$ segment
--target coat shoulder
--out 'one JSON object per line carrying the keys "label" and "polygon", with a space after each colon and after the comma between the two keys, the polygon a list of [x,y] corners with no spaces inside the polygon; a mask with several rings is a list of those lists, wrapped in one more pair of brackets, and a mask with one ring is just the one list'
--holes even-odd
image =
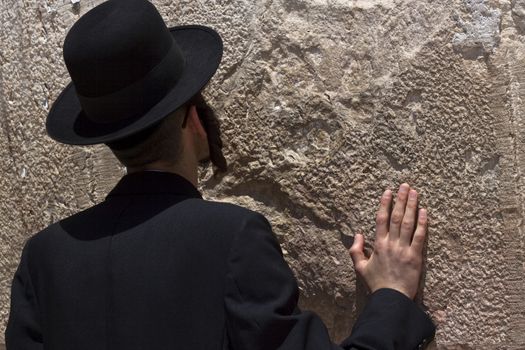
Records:
{"label": "coat shoulder", "polygon": [[[52,223],[41,230],[33,234],[27,239],[26,244],[27,245],[35,246],[34,250],[43,245],[53,244],[58,240],[62,239],[66,232],[64,227],[67,223],[81,220],[86,217],[95,216],[98,214],[107,211],[104,209],[105,203],[99,203],[99,204],[92,206]],[[96,221],[91,226],[96,229],[98,223]]]}
{"label": "coat shoulder", "polygon": [[185,201],[189,207],[196,205],[200,207],[199,209],[203,210],[205,214],[212,215],[225,216],[226,219],[238,217],[250,217],[256,215],[262,215],[257,212],[242,206],[235,204],[227,202],[223,202],[200,199],[193,199]]}
{"label": "coat shoulder", "polygon": [[[217,226],[231,229],[233,231],[240,229],[248,222],[255,221],[263,221],[268,224],[268,220],[260,213],[245,207],[235,204],[224,202],[212,201],[200,199],[192,199],[184,202],[182,206],[184,209],[179,207],[178,209],[187,210],[189,216],[196,216],[200,219]],[[173,210],[177,210],[175,207]]]}

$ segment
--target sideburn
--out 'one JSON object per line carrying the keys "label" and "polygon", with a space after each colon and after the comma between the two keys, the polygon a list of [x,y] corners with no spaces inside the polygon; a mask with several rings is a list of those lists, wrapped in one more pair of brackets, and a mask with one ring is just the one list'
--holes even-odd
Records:
{"label": "sideburn", "polygon": [[201,93],[197,93],[189,102],[190,105],[195,105],[200,119],[206,132],[209,146],[209,158],[200,161],[201,164],[206,165],[210,162],[214,165],[214,175],[217,176],[218,174],[226,172],[228,168],[227,162],[222,151],[223,146],[220,129],[220,123],[212,107],[206,102]]}

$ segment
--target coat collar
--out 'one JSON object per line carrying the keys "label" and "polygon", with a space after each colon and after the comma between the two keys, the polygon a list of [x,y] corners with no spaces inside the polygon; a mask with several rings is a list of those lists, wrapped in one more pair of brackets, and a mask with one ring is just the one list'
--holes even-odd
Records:
{"label": "coat collar", "polygon": [[181,176],[173,173],[154,171],[143,171],[139,172],[128,174],[123,177],[108,195],[107,198],[116,196],[137,195],[162,194],[172,194],[196,198],[202,198],[202,196],[198,190],[193,186],[193,184]]}

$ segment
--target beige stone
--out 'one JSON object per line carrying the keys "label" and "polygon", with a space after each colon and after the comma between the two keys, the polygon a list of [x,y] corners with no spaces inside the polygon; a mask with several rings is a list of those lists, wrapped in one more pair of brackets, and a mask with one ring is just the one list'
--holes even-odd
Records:
{"label": "beige stone", "polygon": [[[525,88],[525,39],[523,31],[523,1],[483,0],[240,0],[218,1],[186,0],[155,0],[156,4],[169,24],[198,23],[213,26],[225,40],[225,60],[207,92],[222,120],[230,173],[214,180],[209,169],[201,174],[202,189],[207,198],[233,202],[261,211],[270,219],[301,285],[301,306],[319,312],[337,341],[346,336],[367,296],[363,286],[356,280],[347,251],[355,232],[365,232],[370,244],[373,234],[374,214],[381,191],[407,181],[418,189],[431,217],[425,275],[420,298],[438,325],[435,349],[525,349],[525,275],[523,217],[525,154]],[[0,332],[8,314],[9,286],[26,238],[54,221],[101,201],[123,172],[111,155],[100,146],[80,148],[58,145],[45,136],[44,123],[47,110],[69,79],[60,54],[65,33],[78,17],[101,0],[81,0],[75,5],[69,0],[8,0],[0,2],[0,133],[0,228]]]}

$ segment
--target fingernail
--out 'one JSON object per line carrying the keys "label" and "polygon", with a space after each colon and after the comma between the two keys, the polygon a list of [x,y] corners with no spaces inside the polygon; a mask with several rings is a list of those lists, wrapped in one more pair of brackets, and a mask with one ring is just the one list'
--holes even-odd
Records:
{"label": "fingernail", "polygon": [[412,189],[409,193],[409,197],[412,201],[413,200],[417,198],[417,191],[413,190]]}
{"label": "fingernail", "polygon": [[424,209],[420,209],[419,215],[420,219],[421,219],[425,220],[427,217],[427,211]]}
{"label": "fingernail", "polygon": [[402,193],[406,193],[408,191],[409,187],[409,185],[407,184],[402,184],[400,187],[399,191]]}
{"label": "fingernail", "polygon": [[392,192],[390,189],[389,189],[385,190],[385,191],[383,195],[385,198],[389,198],[391,196]]}

